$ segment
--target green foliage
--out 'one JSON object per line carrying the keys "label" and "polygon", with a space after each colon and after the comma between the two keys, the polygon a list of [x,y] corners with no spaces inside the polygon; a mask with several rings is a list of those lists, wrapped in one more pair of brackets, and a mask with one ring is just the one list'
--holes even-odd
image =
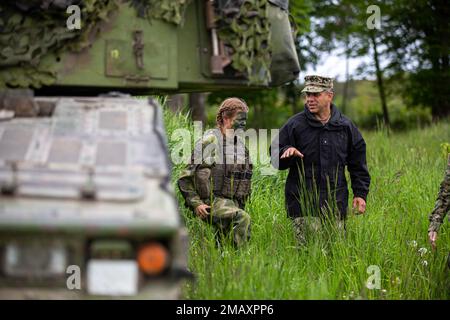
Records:
{"label": "green foliage", "polygon": [[[391,110],[390,116],[391,118],[391,129],[398,130],[408,130],[422,127],[431,123],[432,119],[430,108],[421,108],[423,107],[411,108],[401,107],[397,108],[394,106]],[[376,109],[369,109],[367,113],[363,115],[360,115],[360,119],[357,123],[361,128],[370,129],[377,129],[383,127],[383,115],[381,111]]]}
{"label": "green foliage", "polygon": [[[449,279],[444,270],[447,256],[450,249],[450,224],[444,224],[440,231],[436,251],[432,252],[427,242],[427,216],[432,209],[447,162],[441,155],[441,145],[450,143],[450,124],[445,122],[422,129],[388,136],[382,131],[363,133],[367,143],[367,158],[372,180],[368,201],[367,213],[362,216],[349,215],[345,234],[330,230],[323,230],[314,235],[304,248],[296,248],[291,222],[286,216],[284,205],[284,186],[286,171],[269,176],[262,176],[257,165],[254,172],[252,197],[245,208],[252,218],[252,237],[248,246],[236,251],[230,241],[220,248],[216,247],[212,227],[194,217],[190,211],[183,207],[183,200],[177,191],[177,197],[190,234],[189,268],[197,275],[197,282],[186,284],[184,294],[187,299],[418,299],[450,299]],[[167,111],[165,118],[169,139],[173,130],[185,126],[190,127],[189,119],[183,115],[175,116]],[[381,289],[368,290],[365,285],[368,278],[367,268],[372,265],[379,265],[381,273]],[[174,184],[180,172],[182,164],[174,167],[172,180]]]}
{"label": "green foliage", "polygon": [[[317,39],[313,44],[316,49],[326,53],[335,48],[344,48],[343,55],[349,57],[360,57],[371,56],[373,61],[360,68],[360,73],[366,75],[376,75],[382,77],[402,76],[401,91],[408,107],[413,107],[420,105],[431,107],[433,116],[438,117],[449,115],[450,109],[450,103],[448,99],[450,92],[450,22],[448,18],[450,14],[450,5],[448,1],[434,1],[420,0],[413,3],[407,0],[385,1],[349,0],[322,0],[314,2],[314,10],[313,15],[315,23],[312,28]],[[366,9],[371,5],[376,5],[380,8],[381,18],[381,30],[367,28],[366,23],[369,16]],[[377,48],[379,62],[384,62],[376,71],[374,48]]]}
{"label": "green foliage", "polygon": [[311,29],[310,28],[310,14],[313,8],[311,0],[299,0],[297,1],[290,1],[289,11],[292,16],[294,22],[296,27],[296,31],[300,34],[304,34],[308,33]]}
{"label": "green foliage", "polygon": [[295,42],[301,70],[305,70],[307,65],[313,65],[317,63],[319,56],[319,52],[315,44],[315,40],[311,31],[311,21],[313,10],[313,1],[309,0],[297,0],[289,2],[289,8],[290,16],[295,35]]}
{"label": "green foliage", "polygon": [[442,142],[444,143],[441,143],[441,147],[442,155],[445,157],[443,158],[447,158],[448,154],[450,154],[450,143],[446,142]]}
{"label": "green foliage", "polygon": [[407,77],[402,91],[408,105],[412,105],[423,104],[431,107],[434,115],[437,117],[444,117],[449,115],[450,104],[449,104],[448,99],[450,92],[450,67],[447,72],[437,72],[433,70],[419,70]]}
{"label": "green foliage", "polygon": [[386,44],[392,53],[391,59],[395,61],[394,65],[400,70],[406,72],[409,76],[405,78],[404,95],[410,99],[413,105],[420,104],[432,107],[433,115],[437,117],[445,116],[450,114],[450,103],[448,99],[450,92],[450,22],[448,18],[450,14],[450,3],[446,1],[432,0],[434,1],[422,0],[415,1],[413,5],[408,1],[404,0],[392,1],[392,7],[390,11],[390,19],[391,25],[386,34]]}
{"label": "green foliage", "polygon": [[[346,114],[361,128],[370,129],[376,129],[382,126],[383,120],[382,110],[375,83],[370,81],[354,81],[350,83],[355,93],[350,97]],[[430,107],[418,106],[408,108],[399,94],[395,95],[393,94],[388,98],[389,111],[389,115],[391,119],[391,128],[395,130],[408,130],[425,126],[431,124],[432,118]],[[336,100],[338,107],[341,99],[339,94]]]}

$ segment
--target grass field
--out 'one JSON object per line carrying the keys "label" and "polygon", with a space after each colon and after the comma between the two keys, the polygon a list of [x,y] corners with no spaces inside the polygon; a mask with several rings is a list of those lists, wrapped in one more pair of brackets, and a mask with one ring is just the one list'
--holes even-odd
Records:
{"label": "grass field", "polygon": [[[175,182],[183,166],[175,165],[172,177],[180,205],[180,210],[185,218],[190,237],[189,267],[197,275],[197,281],[186,285],[184,289],[184,297],[188,299],[450,299],[449,271],[445,269],[447,256],[450,250],[450,224],[446,221],[440,231],[436,251],[432,251],[427,241],[428,215],[432,209],[445,170],[446,160],[440,144],[450,141],[450,123],[438,123],[425,129],[387,136],[385,132],[364,132],[367,148],[367,160],[372,179],[366,214],[361,216],[348,215],[346,234],[322,231],[315,235],[303,249],[297,249],[290,221],[284,210],[284,186],[286,171],[270,176],[262,176],[256,167],[253,180],[251,200],[247,203],[246,210],[252,217],[251,242],[244,248],[236,250],[229,244],[220,249],[216,248],[212,227],[196,218],[185,208]],[[187,116],[175,116],[167,111],[165,117],[170,147],[176,143],[170,139],[173,130],[182,127],[191,128]],[[378,266],[382,280],[380,289],[368,289],[365,284],[372,274],[367,272],[368,266]]]}

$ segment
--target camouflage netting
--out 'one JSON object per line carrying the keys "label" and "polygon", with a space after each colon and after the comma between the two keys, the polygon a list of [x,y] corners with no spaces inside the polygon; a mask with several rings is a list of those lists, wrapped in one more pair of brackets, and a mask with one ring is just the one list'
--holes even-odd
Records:
{"label": "camouflage netting", "polygon": [[[11,87],[30,87],[39,88],[44,85],[50,85],[56,81],[56,73],[58,54],[65,51],[78,52],[90,45],[97,32],[98,23],[107,20],[111,13],[118,10],[121,0],[21,0],[17,1],[9,0],[4,0],[0,5],[0,88]],[[143,10],[149,18],[156,18],[176,24],[182,23],[184,10],[191,0],[129,0],[136,9],[139,15]],[[81,30],[70,30],[65,26],[69,15],[66,11],[67,7],[74,4],[79,5],[81,12]]]}
{"label": "camouflage netting", "polygon": [[69,6],[74,4],[78,5],[82,0],[18,0],[14,1],[8,0],[3,1],[9,3],[15,6],[19,9],[23,11],[36,10],[42,9],[47,10],[56,10],[65,9]]}
{"label": "camouflage netting", "polygon": [[178,25],[182,24],[187,6],[193,1],[191,0],[129,0],[133,7],[135,7],[138,13],[138,16],[143,17],[150,19],[158,19]]}
{"label": "camouflage netting", "polygon": [[216,13],[218,17],[218,32],[220,39],[224,41],[225,45],[231,49],[232,67],[247,76],[250,83],[257,84],[266,85],[271,81],[270,71],[271,55],[270,40],[269,5],[268,0],[229,0],[218,2]]}
{"label": "camouflage netting", "polygon": [[[86,47],[90,44],[89,38],[97,31],[95,27],[98,22],[105,20],[112,11],[117,10],[119,0],[86,0],[81,2],[72,0],[33,0],[31,1],[6,1],[0,7],[0,87],[39,87],[53,83],[56,79],[55,63],[58,53],[64,50],[71,51],[79,51]],[[70,30],[65,26],[69,15],[65,9],[72,4],[79,4],[81,11],[81,30]],[[49,61],[52,56],[53,60]]]}

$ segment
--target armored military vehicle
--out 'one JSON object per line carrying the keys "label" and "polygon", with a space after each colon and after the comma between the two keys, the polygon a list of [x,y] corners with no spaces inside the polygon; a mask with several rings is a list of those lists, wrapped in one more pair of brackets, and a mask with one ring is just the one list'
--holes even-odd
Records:
{"label": "armored military vehicle", "polygon": [[177,298],[180,293],[180,280],[191,275],[187,267],[188,240],[170,182],[170,164],[160,106],[156,99],[138,99],[130,96],[180,92],[209,91],[231,88],[248,90],[280,85],[297,78],[299,70],[288,14],[288,0],[245,0],[4,0],[0,7],[0,298]]}

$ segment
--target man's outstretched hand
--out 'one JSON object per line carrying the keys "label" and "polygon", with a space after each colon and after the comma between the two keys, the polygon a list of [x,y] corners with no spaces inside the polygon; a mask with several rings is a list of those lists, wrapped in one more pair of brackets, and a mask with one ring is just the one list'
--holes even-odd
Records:
{"label": "man's outstretched hand", "polygon": [[304,157],[304,155],[294,147],[291,147],[286,150],[285,151],[280,158],[280,159],[289,158],[293,156],[299,157],[302,158]]}

